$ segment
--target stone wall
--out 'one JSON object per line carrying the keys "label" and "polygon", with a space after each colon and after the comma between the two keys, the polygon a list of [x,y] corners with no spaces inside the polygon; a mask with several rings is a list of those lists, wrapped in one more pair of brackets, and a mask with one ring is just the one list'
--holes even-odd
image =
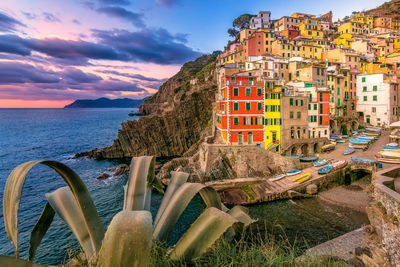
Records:
{"label": "stone wall", "polygon": [[400,213],[400,194],[394,190],[394,178],[400,177],[400,167],[392,167],[392,168],[380,171],[375,174],[373,183],[374,187],[372,195],[375,201],[367,209],[367,213],[373,230],[368,239],[367,244],[372,250],[381,251],[386,262],[390,266],[400,266],[400,227],[399,223]]}

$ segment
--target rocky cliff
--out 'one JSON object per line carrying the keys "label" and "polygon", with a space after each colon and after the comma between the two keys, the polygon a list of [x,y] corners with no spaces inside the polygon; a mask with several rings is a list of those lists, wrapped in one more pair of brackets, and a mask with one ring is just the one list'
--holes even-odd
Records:
{"label": "rocky cliff", "polygon": [[391,0],[393,1],[388,1],[384,3],[380,6],[376,8],[367,11],[365,12],[369,15],[376,16],[387,16],[396,18],[400,18],[400,0]]}
{"label": "rocky cliff", "polygon": [[139,109],[140,115],[147,115],[137,120],[127,121],[122,124],[117,137],[111,146],[78,154],[77,156],[86,156],[97,159],[117,159],[143,155],[153,155],[157,157],[174,157],[183,155],[191,146],[199,143],[200,139],[206,135],[206,126],[211,126],[212,106],[215,99],[215,92],[217,88],[215,69],[216,54],[202,56],[193,61],[184,64],[180,71],[174,76],[163,84],[155,95],[149,97]]}

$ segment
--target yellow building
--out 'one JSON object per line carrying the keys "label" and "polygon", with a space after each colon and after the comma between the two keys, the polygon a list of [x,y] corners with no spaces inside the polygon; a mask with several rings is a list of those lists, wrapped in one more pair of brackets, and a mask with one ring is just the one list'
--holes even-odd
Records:
{"label": "yellow building", "polygon": [[364,23],[352,22],[348,22],[343,24],[338,27],[338,33],[342,35],[343,34],[355,34],[362,35],[369,34],[371,29],[369,25]]}
{"label": "yellow building", "polygon": [[317,17],[314,15],[302,13],[295,12],[297,13],[293,13],[290,17],[296,18],[300,19],[311,18],[315,19]]}
{"label": "yellow building", "polygon": [[339,48],[341,45],[345,48],[351,48],[351,44],[354,40],[354,38],[352,38],[352,35],[348,33],[346,33],[339,36],[339,37],[333,40],[333,44],[334,42]]}
{"label": "yellow building", "polygon": [[398,37],[394,39],[394,49],[395,51],[400,50],[400,37]]}
{"label": "yellow building", "polygon": [[366,13],[364,12],[357,12],[359,13],[355,13],[350,20],[352,22],[363,23],[369,25],[370,29],[374,28],[374,17],[370,15],[366,15]]}
{"label": "yellow building", "polygon": [[308,18],[302,21],[298,26],[300,31],[300,35],[303,36],[308,37],[319,38],[323,38],[323,31],[320,24],[318,20],[313,18]]}
{"label": "yellow building", "polygon": [[273,151],[280,152],[281,148],[280,146],[281,142],[281,130],[282,126],[281,107],[281,100],[282,88],[273,88],[274,86],[270,83],[266,82],[265,105],[265,117],[264,121],[265,127],[265,149]]}
{"label": "yellow building", "polygon": [[[384,63],[378,62],[360,62],[360,65],[359,63],[361,73],[369,74],[386,73],[392,73],[392,71],[391,66]],[[388,63],[393,63],[388,60],[387,62]],[[398,59],[397,57],[396,61]]]}
{"label": "yellow building", "polygon": [[322,53],[322,47],[314,44],[314,42],[297,41],[293,40],[285,39],[279,39],[272,42],[272,54],[279,56],[283,58],[288,59],[292,57],[300,57],[314,59],[321,59]]}

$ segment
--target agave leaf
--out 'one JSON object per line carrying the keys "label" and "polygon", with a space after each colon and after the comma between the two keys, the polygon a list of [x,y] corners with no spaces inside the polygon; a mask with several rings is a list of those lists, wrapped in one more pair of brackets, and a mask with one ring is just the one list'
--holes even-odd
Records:
{"label": "agave leaf", "polygon": [[152,243],[152,219],[150,211],[129,211],[123,210],[114,216],[107,230],[99,255],[98,262],[98,266],[104,267],[125,266],[136,266],[141,267],[150,265],[150,255]]}
{"label": "agave leaf", "polygon": [[92,199],[85,185],[79,176],[71,169],[65,165],[56,161],[42,160],[37,160],[24,163],[16,167],[11,173],[8,178],[4,189],[3,200],[3,212],[5,229],[9,239],[13,243],[16,257],[19,258],[18,239],[18,211],[23,187],[27,174],[35,165],[42,164],[54,169],[65,181],[70,188],[77,201],[79,209],[81,210],[85,218],[85,223],[89,231],[91,241],[96,251],[100,250],[101,242],[104,236],[104,227],[97,212]]}
{"label": "agave leaf", "polygon": [[150,156],[144,156],[140,157],[134,157],[131,162],[129,176],[125,193],[126,193],[124,205],[124,210],[146,210],[150,211],[151,197],[151,191],[152,189],[150,181],[154,181],[155,177],[154,171],[155,161],[154,157]]}
{"label": "agave leaf", "polygon": [[248,214],[249,213],[248,209],[242,206],[235,206],[230,210],[227,213],[234,217],[245,225],[243,226],[246,227],[251,224],[255,222],[257,220],[253,220]]}
{"label": "agave leaf", "polygon": [[39,246],[43,237],[52,223],[55,213],[53,209],[47,201],[46,204],[42,212],[40,217],[36,223],[31,233],[29,244],[28,260],[33,261],[34,259],[37,247]]}
{"label": "agave leaf", "polygon": [[200,256],[210,247],[226,232],[230,229],[241,227],[242,223],[232,216],[216,208],[211,207],[205,210],[190,227],[177,243],[170,254],[171,259],[177,260],[183,258],[187,260],[190,260]]}
{"label": "agave leaf", "polygon": [[0,266],[25,267],[42,267],[45,265],[38,264],[33,262],[15,258],[13,257],[2,255],[0,255]]}
{"label": "agave leaf", "polygon": [[196,194],[200,193],[201,197],[208,207],[215,207],[221,210],[221,201],[219,196],[217,192],[212,188],[199,183],[185,183],[178,188],[175,192],[166,206],[164,212],[160,216],[158,222],[154,226],[153,237],[162,241],[166,241],[170,232],[171,232],[174,226],[185,209]]}
{"label": "agave leaf", "polygon": [[160,206],[158,210],[157,214],[155,218],[154,224],[157,224],[160,217],[163,213],[169,202],[174,194],[187,180],[189,176],[189,174],[188,173],[172,171],[171,173],[171,177],[170,182],[165,193]]}
{"label": "agave leaf", "polygon": [[82,212],[79,208],[78,204],[71,191],[68,187],[62,187],[49,194],[46,194],[46,197],[49,203],[54,210],[62,219],[68,226],[71,230],[81,246],[86,255],[90,258],[94,255],[96,251],[94,246],[90,238],[89,230],[86,225],[84,216]]}

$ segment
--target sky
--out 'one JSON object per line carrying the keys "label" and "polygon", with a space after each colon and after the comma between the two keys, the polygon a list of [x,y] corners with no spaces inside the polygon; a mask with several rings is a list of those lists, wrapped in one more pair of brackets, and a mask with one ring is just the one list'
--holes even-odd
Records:
{"label": "sky", "polygon": [[335,19],[350,15],[352,11],[360,11],[378,6],[384,2],[376,0],[340,0],[332,1],[292,0],[280,1],[258,0],[200,0],[194,1],[174,0],[3,0],[0,3],[0,108],[46,108],[61,107],[78,99],[95,99],[101,97],[139,99],[154,94],[165,80],[177,73],[182,64],[199,56],[217,50],[222,50],[229,39],[227,31],[236,17],[244,13],[256,14],[261,10],[271,10],[272,20],[297,12],[319,15],[332,10]]}

